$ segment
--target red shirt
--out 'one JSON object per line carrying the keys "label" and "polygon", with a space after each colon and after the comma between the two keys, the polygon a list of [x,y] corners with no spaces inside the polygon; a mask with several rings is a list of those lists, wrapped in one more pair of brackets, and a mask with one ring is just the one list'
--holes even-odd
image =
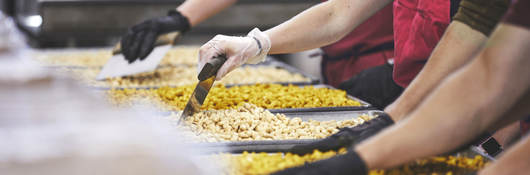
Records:
{"label": "red shirt", "polygon": [[[321,48],[326,55],[322,61],[322,72],[326,81],[326,83],[336,87],[342,82],[352,77],[361,71],[365,69],[384,64],[386,60],[393,57],[393,49],[392,6],[390,4],[368,19],[349,34],[339,41],[330,45]],[[380,46],[385,46],[384,48]]]}
{"label": "red shirt", "polygon": [[354,52],[361,53],[364,51],[374,48],[383,43],[393,42],[393,28],[392,21],[393,17],[392,12],[392,6],[388,5],[377,13],[368,19],[363,23],[357,27],[349,34],[337,42],[327,46],[322,47],[322,50],[330,57],[335,57],[343,55],[349,52]]}
{"label": "red shirt", "polygon": [[451,0],[394,0],[394,30],[395,52],[393,77],[395,82],[402,87],[407,87],[410,83],[423,67],[435,46],[436,46],[450,22],[451,8]]}

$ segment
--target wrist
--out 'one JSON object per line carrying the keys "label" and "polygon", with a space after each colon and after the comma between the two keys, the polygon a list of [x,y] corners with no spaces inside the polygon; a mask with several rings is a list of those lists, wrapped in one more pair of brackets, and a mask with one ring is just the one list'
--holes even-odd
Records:
{"label": "wrist", "polygon": [[394,121],[398,121],[405,115],[402,110],[399,109],[401,108],[397,108],[396,105],[393,105],[396,103],[392,103],[384,109],[384,112]]}
{"label": "wrist", "polygon": [[268,35],[261,31],[257,28],[255,28],[246,36],[250,38],[251,38],[254,43],[256,48],[257,48],[256,51],[255,56],[252,57],[247,60],[246,63],[255,64],[264,61],[266,56],[268,53],[271,47],[271,43]]}
{"label": "wrist", "polygon": [[189,19],[176,9],[172,9],[168,11],[167,16],[170,17],[174,20],[176,25],[173,28],[173,30],[177,30],[181,32],[182,33],[184,33],[191,29],[191,25]]}

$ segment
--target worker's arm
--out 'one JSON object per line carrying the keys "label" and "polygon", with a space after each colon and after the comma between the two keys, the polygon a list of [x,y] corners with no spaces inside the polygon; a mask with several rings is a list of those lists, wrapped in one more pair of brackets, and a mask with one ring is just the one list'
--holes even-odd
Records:
{"label": "worker's arm", "polygon": [[221,78],[229,72],[245,63],[257,63],[263,60],[268,53],[284,53],[295,52],[315,48],[335,42],[347,34],[353,29],[393,0],[331,0],[316,5],[285,22],[263,33],[258,29],[254,29],[245,37],[238,37],[218,35],[201,47],[199,53],[199,61],[198,68],[201,69],[204,64],[212,59],[216,56],[225,55],[228,59],[218,71],[217,75],[217,79]]}
{"label": "worker's arm", "polygon": [[205,20],[218,13],[224,9],[234,4],[237,0],[187,0],[177,8],[178,11],[188,18],[191,27],[195,26],[201,22]]}
{"label": "worker's arm", "polygon": [[461,67],[470,60],[477,51],[481,48],[496,25],[507,10],[509,5],[509,0],[464,0],[460,3],[460,7],[454,18],[454,21],[449,25],[440,41],[432,53],[426,64],[422,70],[394,103],[388,106],[385,110],[394,121],[398,121],[415,109],[422,100],[449,74]]}
{"label": "worker's arm", "polygon": [[392,1],[390,0],[330,0],[315,6],[301,13],[289,20],[265,32],[270,38],[272,46],[270,50],[270,54],[283,53],[291,53],[316,48],[333,43],[339,40],[382,8]]}
{"label": "worker's arm", "polygon": [[437,46],[432,53],[426,64],[420,72],[397,100],[387,107],[385,110],[394,121],[400,120],[416,108],[421,101],[449,74],[466,64],[485,42],[487,40],[487,36],[458,21],[454,21],[449,26]]}
{"label": "worker's arm", "polygon": [[122,52],[126,59],[131,63],[136,61],[145,59],[151,52],[154,48],[155,42],[159,35],[177,31],[182,35],[194,26],[232,4],[237,0],[217,0],[213,1],[205,0],[187,0],[175,10],[169,11],[167,15],[153,18],[144,21],[129,28],[126,33],[122,38],[121,42]]}
{"label": "worker's arm", "polygon": [[503,117],[494,122],[494,124],[487,129],[491,133],[503,128],[508,125],[515,122],[519,121],[521,117],[525,117],[529,115],[530,113],[530,89],[526,91],[525,95],[521,97],[519,102],[510,108],[507,112],[503,114]]}
{"label": "worker's arm", "polygon": [[416,107],[427,94],[431,92],[439,83],[444,78],[450,73],[459,68],[472,58],[472,55],[480,49],[487,39],[486,35],[459,21],[455,21],[450,24],[426,65],[420,73],[403,93],[397,101],[385,109],[386,114],[379,115],[378,117],[362,124],[351,128],[347,127],[327,138],[310,143],[294,146],[291,152],[301,153],[310,153],[316,149],[323,151],[336,149],[358,143],[376,134],[380,131],[402,118]]}
{"label": "worker's arm", "polygon": [[[393,167],[420,158],[440,154],[453,150],[466,143],[491,127],[500,120],[501,116],[514,105],[524,96],[530,85],[530,58],[530,31],[524,28],[507,24],[501,24],[492,36],[479,56],[468,64],[445,79],[442,83],[408,118],[362,143],[355,148],[370,169],[381,169]],[[399,159],[388,159],[388,157],[399,157]],[[521,117],[519,116],[507,116],[511,117]]]}
{"label": "worker's arm", "polygon": [[519,142],[506,152],[502,154],[500,158],[492,164],[487,167],[478,173],[481,175],[508,175],[523,174],[527,174],[530,170],[530,166],[528,166],[530,161],[530,137],[526,137]]}
{"label": "worker's arm", "polygon": [[440,41],[420,73],[403,93],[400,98],[385,110],[386,114],[381,114],[376,118],[357,126],[351,128],[347,127],[329,137],[313,142],[296,146],[291,149],[291,152],[301,153],[309,153],[316,149],[323,151],[340,149],[339,148],[362,142],[365,139],[370,137],[404,117],[410,112],[439,84],[442,79],[455,70],[461,67],[470,60],[475,53],[482,47],[493,29],[508,8],[508,0],[463,0],[454,20],[448,27]]}

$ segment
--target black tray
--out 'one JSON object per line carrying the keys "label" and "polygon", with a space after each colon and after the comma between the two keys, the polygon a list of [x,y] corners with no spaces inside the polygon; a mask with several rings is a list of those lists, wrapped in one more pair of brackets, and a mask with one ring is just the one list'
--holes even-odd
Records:
{"label": "black tray", "polygon": [[[196,143],[201,146],[204,147],[207,152],[222,152],[237,153],[241,153],[245,151],[252,152],[286,152],[293,146],[311,142],[316,139],[301,139],[299,140],[268,140],[246,141],[224,142],[200,143]],[[383,111],[371,110],[364,110],[362,111],[345,111],[323,112],[309,112],[287,113],[285,115],[290,118],[299,117],[304,121],[306,121],[310,119],[320,121],[326,121],[333,120],[340,121],[359,117],[361,115],[366,114],[375,116],[379,115],[383,113]]]}

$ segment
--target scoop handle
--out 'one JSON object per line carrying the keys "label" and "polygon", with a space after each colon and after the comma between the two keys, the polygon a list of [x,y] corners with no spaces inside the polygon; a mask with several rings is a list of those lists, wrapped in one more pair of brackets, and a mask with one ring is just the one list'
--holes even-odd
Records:
{"label": "scoop handle", "polygon": [[221,67],[226,61],[227,59],[225,55],[222,55],[215,57],[210,61],[206,63],[200,72],[198,76],[199,81],[202,81],[209,78],[213,76],[216,76],[218,71]]}

